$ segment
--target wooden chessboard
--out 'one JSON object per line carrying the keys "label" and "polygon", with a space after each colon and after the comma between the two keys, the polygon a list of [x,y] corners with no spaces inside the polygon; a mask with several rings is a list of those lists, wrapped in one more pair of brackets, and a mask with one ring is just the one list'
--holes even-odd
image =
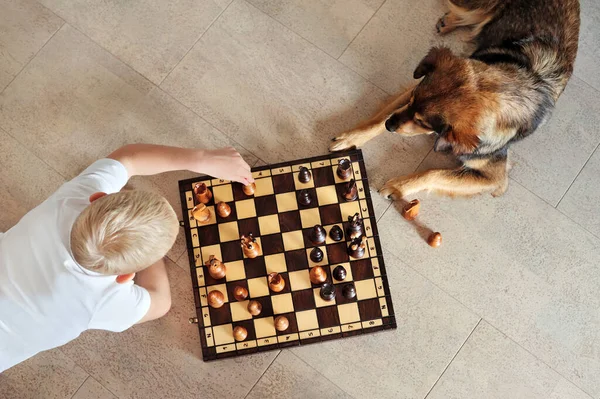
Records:
{"label": "wooden chessboard", "polygon": [[[256,184],[254,196],[243,194],[242,185],[205,176],[179,182],[183,214],[189,216],[182,223],[185,229],[197,314],[193,321],[198,322],[204,361],[375,332],[396,327],[395,319],[362,152],[357,150],[347,152],[252,168]],[[360,260],[348,256],[349,240],[345,237],[349,218],[357,212],[362,217],[364,232],[368,238],[365,254]],[[194,184],[204,182],[214,194],[207,206],[212,214],[207,224],[199,225],[190,213],[197,203],[193,191]],[[336,173],[338,160],[350,159],[360,198],[349,202],[342,197],[345,183]],[[336,297],[330,301],[323,300],[319,294],[320,285],[311,284],[308,269],[316,265],[324,266],[328,281],[336,286]],[[309,239],[311,228],[318,223],[328,232],[327,242],[320,246],[325,258],[319,263],[313,263],[308,254],[314,246]],[[253,259],[245,258],[240,245],[240,235],[252,233],[260,245],[263,254]],[[213,280],[204,264],[212,254],[226,263],[226,278]],[[268,288],[267,275],[272,272],[280,273],[286,282],[284,290],[276,294]],[[225,295],[225,305],[216,309],[208,306],[207,294],[216,288]],[[215,213],[215,204],[221,201],[228,203],[233,211],[226,219]],[[311,204],[304,206],[297,204],[297,194],[300,189],[308,189],[313,199]],[[248,300],[239,302],[234,299],[233,288],[240,285],[250,291]],[[285,332],[274,329],[274,317],[285,315],[291,324]],[[335,224],[343,228],[345,238],[337,243],[329,237],[329,231]],[[260,315],[253,317],[246,308],[250,299],[259,301],[263,307]],[[232,331],[237,326],[244,326],[249,334],[243,342],[235,342]],[[342,264],[348,272],[343,282],[332,278],[332,269]],[[313,178],[307,183],[301,183],[297,177],[300,166],[309,168]],[[342,287],[349,283],[355,285],[356,297],[347,300],[342,294]]]}

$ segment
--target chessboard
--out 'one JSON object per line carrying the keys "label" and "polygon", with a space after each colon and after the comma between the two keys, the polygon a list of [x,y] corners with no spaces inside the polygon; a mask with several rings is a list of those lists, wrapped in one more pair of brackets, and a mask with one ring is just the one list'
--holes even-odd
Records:
{"label": "chessboard", "polygon": [[[397,328],[362,151],[353,151],[252,168],[255,181],[254,193],[248,196],[242,184],[204,176],[179,182],[184,219],[181,223],[185,230],[197,316],[189,321],[198,324],[204,361],[348,337]],[[243,234],[259,252],[248,257],[242,244]],[[220,264],[224,275],[210,275],[211,261]],[[313,235],[317,225],[323,232],[323,242],[315,244]],[[197,190],[203,182],[211,198],[199,198]],[[320,266],[321,280],[316,285],[310,271]],[[247,305],[251,305],[261,309],[259,315],[253,315]],[[358,254],[350,247],[362,243],[363,253]],[[359,219],[358,241],[351,229]],[[349,185],[353,185],[356,199],[348,198]],[[269,277],[277,274],[279,285],[272,286]],[[214,291],[218,291],[218,307],[213,307]],[[197,218],[199,205],[206,217]],[[348,173],[338,174],[340,163]]]}

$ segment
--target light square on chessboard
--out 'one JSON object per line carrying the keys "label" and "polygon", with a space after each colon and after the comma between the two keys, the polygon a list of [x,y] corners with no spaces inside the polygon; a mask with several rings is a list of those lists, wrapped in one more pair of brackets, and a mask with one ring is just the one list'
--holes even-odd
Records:
{"label": "light square on chessboard", "polygon": [[188,209],[192,209],[194,206],[193,191],[187,191],[185,194],[186,198],[186,202],[187,206]]}
{"label": "light square on chessboard", "polygon": [[222,223],[218,224],[220,241],[223,242],[231,241],[240,239],[240,234],[238,229],[238,225],[237,221],[232,221],[234,222]]}
{"label": "light square on chessboard", "polygon": [[318,224],[321,225],[321,220],[319,210],[318,208],[313,208],[307,209],[300,210],[300,216],[302,224],[302,228],[310,228]]}
{"label": "light square on chessboard", "polygon": [[340,321],[340,324],[345,324],[360,321],[360,316],[357,302],[353,302],[355,303],[351,303],[340,305],[338,305],[338,313]]}
{"label": "light square on chessboard", "polygon": [[188,220],[191,228],[197,227],[197,223],[193,216],[192,215],[192,211],[190,208],[188,211]]}
{"label": "light square on chessboard", "polygon": [[264,178],[256,179],[255,182],[256,187],[254,195],[256,197],[264,196],[274,194],[272,179],[271,177],[266,177]]}
{"label": "light square on chessboard", "polygon": [[260,277],[247,280],[248,286],[249,294],[251,298],[256,298],[269,295],[269,289],[267,279],[266,277]]}
{"label": "light square on chessboard", "polygon": [[377,297],[377,293],[375,285],[373,279],[368,279],[366,280],[354,281],[356,291],[357,299],[359,300],[363,300]]}
{"label": "light square on chessboard", "polygon": [[338,166],[336,165],[334,166],[332,166],[332,170],[336,184],[338,183],[342,183],[350,181],[353,177],[352,173],[348,178],[344,179],[340,178],[337,173]]}
{"label": "light square on chessboard", "polygon": [[298,331],[304,331],[318,329],[319,327],[318,321],[315,309],[311,309],[304,311],[296,312],[296,316]]}
{"label": "light square on chessboard", "polygon": [[352,164],[352,168],[354,172],[354,178],[357,180],[363,179],[360,171],[360,166],[358,162],[353,162]]}
{"label": "light square on chessboard", "polygon": [[359,200],[359,204],[363,218],[367,218],[370,216],[367,201],[363,200]]}
{"label": "light square on chessboard", "polygon": [[358,201],[354,201],[350,202],[342,203],[339,204],[341,213],[342,215],[342,220],[347,221],[348,217],[352,217],[353,215],[357,213],[361,216],[360,207]]}
{"label": "light square on chessboard", "polygon": [[223,179],[212,179],[211,182],[212,186],[216,186],[220,185],[227,184],[231,183],[231,181]]}
{"label": "light square on chessboard", "polygon": [[279,218],[277,214],[273,214],[275,215],[271,215],[258,217],[258,221],[261,236],[278,233],[280,232]]}
{"label": "light square on chessboard", "polygon": [[311,162],[311,166],[313,169],[327,166],[331,165],[331,161],[329,159],[325,159],[325,160]]}
{"label": "light square on chessboard", "polygon": [[[344,283],[353,281],[353,277],[351,267],[349,262],[345,262],[347,263],[334,264],[330,265],[330,269],[332,277],[332,279],[335,284],[344,282]],[[347,274],[345,279],[343,280],[336,280],[333,276],[333,271],[336,267],[342,265],[346,271]]]}
{"label": "light square on chessboard", "polygon": [[304,239],[302,231],[294,231],[290,232],[282,233],[282,237],[284,245],[285,251],[289,251],[302,248],[304,247]]}
{"label": "light square on chessboard", "polygon": [[310,279],[309,270],[298,270],[300,271],[289,272],[288,277],[290,281],[290,284],[292,291],[299,291],[305,289],[309,289],[312,287]]}
{"label": "light square on chessboard", "polygon": [[379,298],[381,313],[382,313],[382,317],[386,317],[389,316],[387,301],[385,297],[381,297]]}
{"label": "light square on chessboard", "polygon": [[254,217],[256,216],[256,210],[255,206],[254,199],[246,199],[248,200],[243,200],[235,202],[238,219],[244,219]]}
{"label": "light square on chessboard", "polygon": [[367,218],[363,219],[363,224],[365,233],[367,236],[368,237],[372,237],[373,235],[373,230],[371,224],[371,220],[370,218]]}
{"label": "light square on chessboard", "polygon": [[366,197],[365,191],[364,189],[364,185],[362,181],[356,181],[359,198],[360,199],[365,199]]}
{"label": "light square on chessboard", "polygon": [[252,315],[250,313],[247,308],[249,300],[237,302],[230,302],[230,306],[232,321],[235,322],[243,320],[248,320],[252,319]]}
{"label": "light square on chessboard", "polygon": [[[324,226],[324,228],[326,231],[327,235],[325,243],[326,245],[338,243],[336,242],[343,242],[345,239],[345,235],[346,235],[343,231],[343,236],[342,240],[338,241],[334,241],[333,238],[332,240],[329,234],[332,227],[336,225],[334,225],[327,225],[329,226]],[[338,226],[344,231],[344,230],[342,222],[337,225]]]}
{"label": "light square on chessboard", "polygon": [[274,336],[276,335],[273,317],[265,317],[261,318],[254,319],[254,323],[256,338],[262,338]]}
{"label": "light square on chessboard", "polygon": [[312,248],[307,248],[306,251],[307,258],[309,263],[309,267],[311,268],[315,266],[324,266],[328,264],[328,257],[327,253],[326,248],[325,246],[319,246],[319,247],[323,252],[323,258],[321,262],[313,262],[310,258],[310,252],[314,249]]}
{"label": "light square on chessboard", "polygon": [[199,248],[201,249],[201,255],[202,257],[201,264],[205,264],[209,259],[210,255],[214,255],[217,259],[222,260],[223,258],[222,259],[221,249],[219,244],[215,244],[217,245],[211,245]]}
{"label": "light square on chessboard", "polygon": [[333,204],[338,202],[338,198],[335,186],[331,185],[330,186],[318,187],[316,188],[318,202],[320,206],[326,205]]}
{"label": "light square on chessboard", "polygon": [[213,332],[215,345],[221,345],[231,343],[235,342],[234,341],[232,324],[226,324],[224,325],[213,326]]}
{"label": "light square on chessboard", "polygon": [[298,206],[295,192],[288,192],[290,193],[276,194],[276,200],[279,213],[296,210],[298,209]]}
{"label": "light square on chessboard", "polygon": [[200,243],[199,244],[198,233],[197,228],[192,228],[191,230],[192,246],[195,247],[199,247]]}
{"label": "light square on chessboard", "polygon": [[200,298],[201,306],[205,307],[208,306],[207,295],[207,291],[205,287],[200,287],[198,290]]}
{"label": "light square on chessboard", "polygon": [[210,315],[209,307],[203,307],[202,310],[203,324],[205,327],[210,326],[212,325]]}
{"label": "light square on chessboard", "polygon": [[230,282],[231,281],[241,280],[246,278],[245,270],[243,260],[238,260],[240,261],[226,262],[226,281]]}
{"label": "light square on chessboard", "polygon": [[287,268],[285,258],[285,256],[282,252],[277,254],[268,255],[264,257],[266,268],[267,274],[275,272],[279,273],[286,272]]}
{"label": "light square on chessboard", "polygon": [[207,293],[210,294],[210,292],[215,290],[219,291],[223,294],[225,303],[229,302],[229,301],[226,284],[218,284],[216,285],[206,286]]}
{"label": "light square on chessboard", "polygon": [[215,186],[212,191],[213,192],[214,202],[217,203],[222,201],[225,202],[230,202],[234,200],[232,188],[231,184],[225,184],[223,185]]}
{"label": "light square on chessboard", "polygon": [[321,299],[320,292],[321,288],[314,288],[313,291],[316,307],[320,307],[331,306],[336,304],[336,302],[335,298],[329,301],[325,301],[322,297]]}
{"label": "light square on chessboard", "polygon": [[[259,252],[258,256],[262,256],[263,254],[263,250],[261,241],[261,237],[254,237],[256,241],[258,244],[259,248]],[[243,253],[243,258],[245,259],[249,258],[244,254]]]}
{"label": "light square on chessboard", "polygon": [[292,172],[292,170],[290,166],[282,166],[280,167],[271,169],[271,174],[274,175],[278,175]]}
{"label": "light square on chessboard", "polygon": [[257,179],[262,177],[271,176],[271,173],[269,169],[265,169],[267,170],[264,170],[252,172],[252,175],[254,179]]}
{"label": "light square on chessboard", "polygon": [[284,294],[272,295],[271,299],[273,307],[273,313],[277,315],[278,314],[293,312],[294,308],[291,293]]}
{"label": "light square on chessboard", "polygon": [[314,180],[312,177],[312,171],[311,174],[311,179],[306,183],[304,183],[300,182],[298,178],[299,172],[295,172],[293,175],[295,187],[297,191],[304,189],[306,189],[314,187]]}

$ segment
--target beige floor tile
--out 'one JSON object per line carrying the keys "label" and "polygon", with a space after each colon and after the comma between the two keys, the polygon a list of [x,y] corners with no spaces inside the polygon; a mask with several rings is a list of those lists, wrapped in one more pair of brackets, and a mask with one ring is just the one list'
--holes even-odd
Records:
{"label": "beige floor tile", "polygon": [[196,398],[200,396],[207,398],[243,397],[257,381],[277,354],[277,351],[254,355],[238,359],[230,359],[206,363],[201,360],[201,350],[197,326],[188,324],[188,318],[196,315],[189,273],[184,271],[168,260],[167,265],[171,286],[173,303],[172,308],[166,317],[138,326],[119,334],[100,331],[87,331],[76,340],[63,347],[66,354],[89,372],[102,385],[119,397],[172,398]]}
{"label": "beige floor tile", "polygon": [[193,45],[211,23],[224,9],[222,0],[181,0],[165,2],[148,2],[140,0],[123,2],[98,2],[90,0],[67,1],[63,0],[41,0],[42,3],[134,69],[155,83],[160,83]]}
{"label": "beige floor tile", "polygon": [[284,1],[280,0],[248,0],[254,5],[335,58],[338,58],[379,7],[383,4],[383,0],[336,0],[332,1],[322,0],[315,1],[303,0]]}
{"label": "beige floor tile", "polygon": [[48,399],[59,399],[70,398],[84,382],[89,375],[71,359],[64,355],[60,349],[53,349],[39,354],[23,362],[0,374],[0,398],[37,399],[41,398]]}
{"label": "beige floor tile", "polygon": [[347,65],[390,94],[395,93],[413,83],[413,73],[419,62],[427,53],[431,46],[445,45],[455,50],[457,54],[462,54],[469,47],[460,40],[465,36],[463,31],[457,31],[445,37],[439,36],[436,32],[435,25],[438,19],[448,10],[441,0],[425,0],[420,2],[418,7],[410,0],[387,0],[340,58],[340,61]]}
{"label": "beige floor tile", "polygon": [[[350,129],[375,111],[385,96],[382,92],[325,54],[244,1],[235,0],[161,86],[168,92],[265,161],[271,163],[325,154],[331,138],[345,130]],[[397,136],[388,135],[364,147],[370,178],[376,188],[386,179],[401,173],[412,172],[432,145],[425,139],[404,140]],[[398,160],[389,165],[390,158]]]}
{"label": "beige floor tile", "polygon": [[0,128],[0,187],[0,201],[2,208],[0,215],[0,231],[6,231],[19,221],[25,214],[43,201],[62,185],[64,179],[13,138]]}
{"label": "beige floor tile", "polygon": [[582,79],[600,91],[600,75],[597,70],[597,66],[600,62],[600,4],[595,0],[580,0],[581,12],[581,22],[579,44],[579,49],[575,65],[575,75]]}
{"label": "beige floor tile", "polygon": [[600,174],[600,150],[596,150],[575,181],[559,204],[558,209],[592,233],[600,238],[600,188],[598,184],[598,177]]}
{"label": "beige floor tile", "polygon": [[317,371],[298,358],[293,354],[287,350],[283,350],[254,387],[247,397],[247,399],[282,398],[332,398],[351,398],[351,397]]}
{"label": "beige floor tile", "polygon": [[548,122],[530,137],[512,146],[512,159],[515,164],[511,172],[511,176],[539,196],[554,206],[558,204],[560,199],[564,194],[600,141],[600,132],[597,127],[600,123],[600,92],[592,88],[584,82],[574,76],[569,83],[565,91],[557,103],[556,108]]}
{"label": "beige floor tile", "polygon": [[352,396],[359,398],[423,398],[479,321],[478,317],[404,264],[395,256],[385,250],[384,256],[398,328],[394,330],[296,348],[292,352]]}
{"label": "beige floor tile", "polygon": [[0,26],[2,26],[2,33],[0,37],[0,93],[62,25],[63,21],[49,10],[33,0],[6,0],[0,3]]}
{"label": "beige floor tile", "polygon": [[547,399],[560,392],[562,398],[591,398],[567,381],[556,372],[509,339],[503,334],[487,323],[482,321],[459,352],[433,389],[428,397],[432,399],[475,398],[498,399],[510,397],[516,399]]}
{"label": "beige floor tile", "polygon": [[90,376],[71,399],[118,399],[114,395],[93,378]]}
{"label": "beige floor tile", "polygon": [[[421,196],[420,227],[403,219],[395,207],[388,210],[379,223],[379,228],[383,246],[395,254],[466,306],[484,318],[584,390],[598,396],[600,385],[596,377],[600,371],[600,359],[597,355],[600,351],[600,315],[597,311],[600,303],[597,293],[600,288],[600,241],[518,184],[512,181],[508,191],[503,197],[482,196],[468,200]],[[436,249],[429,248],[424,240],[431,230],[442,232],[443,245]]]}

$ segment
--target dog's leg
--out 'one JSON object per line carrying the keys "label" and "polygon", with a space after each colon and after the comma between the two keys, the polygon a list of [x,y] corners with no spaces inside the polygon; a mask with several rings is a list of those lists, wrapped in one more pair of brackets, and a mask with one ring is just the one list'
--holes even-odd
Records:
{"label": "dog's leg", "polygon": [[503,195],[508,185],[508,165],[507,158],[502,159],[467,161],[461,168],[450,170],[434,169],[389,180],[379,191],[382,196],[396,199],[405,198],[421,191],[435,192],[443,195],[468,197],[488,192],[495,196]]}
{"label": "dog's leg", "polygon": [[406,91],[397,97],[370,119],[362,123],[356,128],[340,135],[334,138],[332,143],[329,148],[330,151],[339,151],[348,149],[354,147],[359,147],[368,141],[376,137],[382,133],[386,132],[385,122],[390,115],[397,109],[409,103],[415,84]]}
{"label": "dog's leg", "polygon": [[[472,38],[479,34],[484,25],[490,21],[491,17],[491,13],[487,11],[488,9],[469,7],[469,1],[452,0],[448,0],[450,11],[440,18],[436,25],[437,32],[443,35],[451,32],[459,27],[472,27]],[[492,0],[490,3],[494,3]]]}

